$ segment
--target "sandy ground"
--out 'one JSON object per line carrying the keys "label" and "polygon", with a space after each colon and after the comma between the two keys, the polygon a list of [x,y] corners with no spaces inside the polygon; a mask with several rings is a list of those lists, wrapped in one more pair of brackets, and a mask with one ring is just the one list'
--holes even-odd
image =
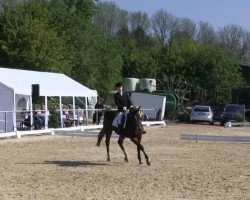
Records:
{"label": "sandy ground", "polygon": [[0,140],[0,199],[6,200],[13,199],[49,199],[53,200],[76,199],[101,199],[106,200],[110,199],[141,200],[191,199],[244,200],[250,200],[250,144],[244,144],[224,142],[198,142],[180,140],[180,134],[186,133],[199,134],[232,135],[250,135],[250,128],[226,128],[201,124],[190,125],[186,124],[170,124],[166,128],[156,127],[147,128],[148,133],[144,135],[142,143],[152,162],[152,166],[138,164],[136,148],[127,138],[124,142],[130,160],[127,164],[117,142],[117,138],[111,138],[111,162],[106,162],[106,149],[103,142],[100,148],[95,146],[96,138],[84,137],[75,138],[58,136],[31,136],[20,139],[8,139]]}

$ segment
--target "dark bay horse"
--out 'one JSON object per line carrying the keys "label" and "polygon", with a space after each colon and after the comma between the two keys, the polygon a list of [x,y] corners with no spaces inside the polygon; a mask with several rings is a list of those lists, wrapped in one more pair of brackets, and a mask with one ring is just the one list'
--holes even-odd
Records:
{"label": "dark bay horse", "polygon": [[[122,130],[124,134],[125,137],[130,139],[137,147],[137,152],[139,163],[139,165],[143,163],[141,159],[140,151],[142,151],[144,154],[147,164],[148,165],[150,165],[150,160],[144,149],[144,148],[141,144],[142,135],[144,131],[143,126],[140,119],[140,107],[138,108],[134,107],[130,107],[128,115],[127,113],[127,120],[125,128]],[[116,111],[105,111],[104,116],[104,118],[103,127],[98,136],[97,142],[97,146],[100,146],[101,141],[105,134],[106,136],[106,142],[105,140],[107,151],[107,161],[110,161],[109,147],[110,143],[110,139],[113,131],[116,131],[116,128],[112,126],[113,119],[114,119],[117,113]],[[123,145],[124,138],[119,137],[118,142],[119,145],[124,154],[125,158],[123,159],[128,163],[128,159],[127,154]]]}

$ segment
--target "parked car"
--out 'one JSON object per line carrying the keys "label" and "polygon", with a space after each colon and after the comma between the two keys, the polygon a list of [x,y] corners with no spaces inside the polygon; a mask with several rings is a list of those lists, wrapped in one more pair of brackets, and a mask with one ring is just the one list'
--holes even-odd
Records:
{"label": "parked car", "polygon": [[244,120],[244,116],[245,114],[243,106],[236,104],[227,104],[224,109],[221,115],[220,121],[220,125],[224,125],[225,123],[229,121],[233,121],[240,122]]}
{"label": "parked car", "polygon": [[213,125],[214,123],[213,114],[214,116],[211,106],[199,105],[195,105],[192,110],[191,112],[190,119],[191,123],[200,122],[209,122],[209,124]]}

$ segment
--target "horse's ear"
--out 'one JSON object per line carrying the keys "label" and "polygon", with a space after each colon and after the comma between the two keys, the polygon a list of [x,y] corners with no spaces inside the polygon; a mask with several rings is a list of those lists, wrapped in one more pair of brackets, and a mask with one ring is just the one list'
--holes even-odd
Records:
{"label": "horse's ear", "polygon": [[137,110],[137,112],[139,112],[141,108],[141,106],[139,106]]}

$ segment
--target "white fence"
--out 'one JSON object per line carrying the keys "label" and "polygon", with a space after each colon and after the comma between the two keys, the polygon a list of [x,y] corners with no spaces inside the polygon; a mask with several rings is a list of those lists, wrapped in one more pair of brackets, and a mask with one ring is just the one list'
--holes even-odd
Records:
{"label": "white fence", "polygon": [[[7,138],[9,137],[22,138],[22,136],[31,135],[39,135],[46,134],[55,135],[74,136],[86,136],[86,131],[94,130],[98,130],[103,128],[103,125],[86,125],[84,126],[80,126],[64,128],[54,128],[37,130],[17,131],[13,132],[3,133],[0,134],[0,138]],[[165,121],[145,121],[141,123],[145,126],[149,126],[156,125],[166,126]]]}
{"label": "white fence", "polygon": [[244,121],[246,122],[235,122],[227,121],[229,122],[225,123],[225,127],[230,127],[228,128],[235,127],[250,127],[250,122]]}
{"label": "white fence", "polygon": [[181,140],[196,141],[196,142],[200,141],[204,141],[221,142],[235,142],[246,143],[250,143],[250,136],[235,136],[215,135],[211,135],[193,134],[181,134],[180,138]]}
{"label": "white fence", "polygon": [[[19,130],[8,132],[0,132],[0,138],[10,138],[8,137],[21,138],[27,135],[40,135],[44,134],[57,135],[61,135],[70,136],[68,135],[77,136],[86,136],[86,131],[90,131],[102,129],[103,125],[94,125],[96,124],[90,125],[89,126],[87,122],[86,125],[77,126],[73,123],[73,127],[55,128],[46,128],[39,130]],[[165,121],[144,121],[141,123],[145,126],[158,125],[162,126],[166,126]],[[6,120],[7,118],[7,114],[11,114],[12,116],[13,111],[1,111],[1,112],[3,116],[5,115],[2,120],[4,125],[7,126]],[[21,112],[30,112],[28,111],[20,111]],[[95,110],[99,111],[97,110],[99,109],[94,109]],[[19,111],[15,111],[18,113]],[[5,130],[7,129],[5,126]],[[88,119],[87,119],[85,120],[90,120]]]}

